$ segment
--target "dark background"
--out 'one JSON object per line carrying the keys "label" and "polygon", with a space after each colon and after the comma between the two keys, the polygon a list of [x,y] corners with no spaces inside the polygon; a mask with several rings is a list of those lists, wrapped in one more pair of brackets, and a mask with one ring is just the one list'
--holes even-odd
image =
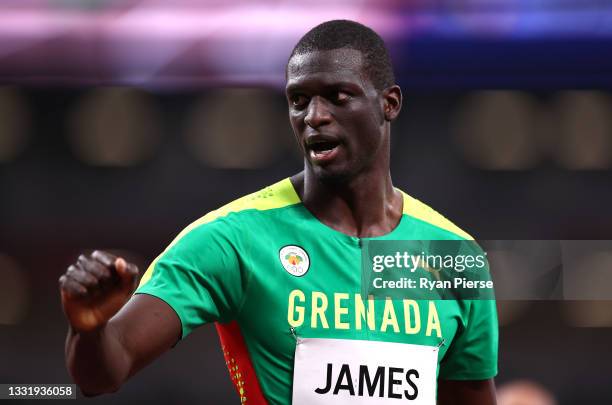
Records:
{"label": "dark background", "polygon": [[[249,55],[232,35],[175,57],[149,81],[126,79],[117,68],[110,68],[104,51],[117,44],[100,38],[56,36],[34,46],[7,51],[27,38],[16,31],[0,38],[0,383],[69,383],[62,355],[66,326],[60,307],[57,279],[79,253],[97,248],[115,251],[138,263],[143,270],[183,227],[212,209],[299,171],[302,164],[288,124],[282,88],[282,60],[289,52],[284,42],[274,51],[284,55],[272,70],[246,74],[251,67],[233,61],[226,70],[213,71],[205,57],[224,59],[236,54]],[[462,2],[464,9],[424,1],[410,7],[401,2],[385,2],[381,9],[412,22],[432,13],[441,18],[435,28],[408,30],[401,24],[386,32],[404,97],[404,110],[392,130],[392,175],[396,186],[427,203],[478,239],[612,239],[612,43],[607,26],[599,24],[612,8],[605,2],[539,2],[539,8],[519,1],[502,1],[497,9],[486,8],[483,2]],[[609,301],[548,301],[499,301],[500,341],[498,386],[517,379],[530,379],[551,390],[562,405],[612,403],[611,375],[612,307]],[[87,402],[126,403],[142,400],[158,403],[237,403],[213,326],[204,326],[130,381],[117,393]],[[509,14],[531,22],[502,32],[445,24],[452,12],[475,16],[496,26]],[[147,54],[158,45],[154,36],[137,47],[144,56],[125,68],[131,73],[146,72]],[[603,267],[599,285],[612,286],[612,252],[604,252],[590,262]],[[0,10],[13,13],[43,9],[34,0],[23,6],[11,1]],[[95,16],[104,12],[104,2],[88,2]],[[293,31],[284,40],[294,43],[299,36]],[[182,0],[175,9],[195,7]]]}

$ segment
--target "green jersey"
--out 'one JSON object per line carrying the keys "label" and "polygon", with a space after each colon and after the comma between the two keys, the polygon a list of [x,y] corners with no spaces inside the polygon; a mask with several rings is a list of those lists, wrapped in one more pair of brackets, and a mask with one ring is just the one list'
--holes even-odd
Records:
{"label": "green jersey", "polygon": [[[243,403],[291,404],[297,347],[301,339],[329,339],[336,343],[358,341],[362,344],[387,342],[438,348],[434,369],[439,379],[478,380],[491,378],[497,374],[498,329],[494,300],[435,300],[425,301],[364,299],[361,293],[361,259],[362,239],[344,234],[323,224],[305,208],[289,179],[285,179],[209,213],[183,230],[146,271],[136,292],[153,295],[163,300],[175,310],[182,324],[182,339],[199,325],[215,322],[230,375]],[[387,235],[366,239],[395,240],[463,240],[472,238],[428,206],[403,193],[403,214],[397,227]],[[341,383],[339,389],[358,396],[358,391]]]}

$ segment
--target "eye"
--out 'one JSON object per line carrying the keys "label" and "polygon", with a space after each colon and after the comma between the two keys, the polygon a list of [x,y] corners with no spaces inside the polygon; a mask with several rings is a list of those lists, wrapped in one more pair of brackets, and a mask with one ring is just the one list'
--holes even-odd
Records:
{"label": "eye", "polygon": [[332,95],[332,99],[335,103],[340,104],[341,104],[345,103],[351,99],[351,95],[345,92],[341,91],[337,91]]}
{"label": "eye", "polygon": [[305,107],[308,102],[308,98],[304,95],[300,94],[290,95],[290,101],[292,106],[299,109]]}

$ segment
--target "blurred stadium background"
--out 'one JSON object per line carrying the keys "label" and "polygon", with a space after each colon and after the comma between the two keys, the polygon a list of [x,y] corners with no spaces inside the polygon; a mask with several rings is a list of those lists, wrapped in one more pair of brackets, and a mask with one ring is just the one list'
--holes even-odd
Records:
{"label": "blurred stadium background", "polygon": [[[70,381],[63,362],[64,321],[59,303],[57,278],[82,250],[102,248],[121,252],[144,268],[186,224],[224,203],[298,171],[302,165],[288,123],[282,89],[286,58],[297,39],[316,23],[335,18],[355,19],[378,30],[389,44],[405,99],[402,115],[393,128],[392,172],[397,186],[428,203],[480,239],[612,239],[612,4],[608,1],[584,0],[329,1],[111,0],[4,0],[0,5],[0,383],[64,383]],[[500,385],[515,379],[530,379],[549,389],[562,405],[612,403],[611,373],[612,307],[609,301],[500,301]],[[143,400],[159,403],[237,403],[213,328],[205,326],[131,381],[116,394],[95,399],[91,403],[128,403]],[[612,252],[604,252],[586,262],[605,269],[598,283],[612,285]]]}

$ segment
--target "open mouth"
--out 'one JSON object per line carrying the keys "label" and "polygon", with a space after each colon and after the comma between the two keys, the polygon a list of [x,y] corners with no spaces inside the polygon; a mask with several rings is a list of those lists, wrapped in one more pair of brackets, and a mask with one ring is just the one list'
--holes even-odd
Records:
{"label": "open mouth", "polygon": [[319,162],[332,159],[336,155],[340,142],[331,140],[321,140],[312,142],[308,146],[309,151],[312,159]]}
{"label": "open mouth", "polygon": [[331,151],[339,145],[339,142],[331,141],[319,141],[321,142],[316,142],[308,146],[314,152],[318,154],[321,153],[327,153]]}

